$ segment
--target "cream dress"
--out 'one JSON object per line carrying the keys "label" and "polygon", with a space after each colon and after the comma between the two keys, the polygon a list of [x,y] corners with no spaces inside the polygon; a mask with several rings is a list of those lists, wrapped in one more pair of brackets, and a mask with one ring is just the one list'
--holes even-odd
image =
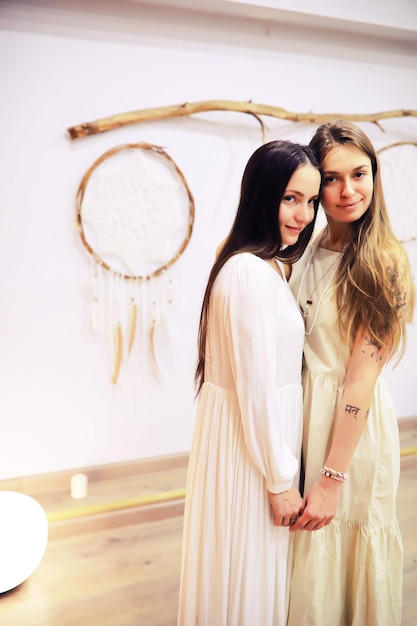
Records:
{"label": "cream dress", "polygon": [[[398,425],[390,393],[384,379],[380,375],[375,386],[372,405],[365,430],[354,454],[342,492],[337,514],[333,522],[319,531],[295,533],[294,566],[291,587],[289,626],[398,626],[401,622],[402,576],[402,542],[396,516],[396,500],[400,471],[400,461]],[[318,248],[313,263],[314,279],[310,273],[310,291],[318,284],[306,320],[306,331],[310,332],[312,323],[317,313],[316,322],[311,333],[305,337],[305,368],[303,376],[304,410],[303,456],[305,467],[305,495],[318,479],[326,456],[328,441],[336,409],[341,400],[348,353],[339,335],[336,319],[335,303],[331,288],[326,290],[317,312],[317,304],[332,274],[337,253]],[[311,243],[300,262],[295,264],[290,282],[295,296],[303,309],[307,299],[305,270],[310,256]],[[320,282],[321,277],[330,268],[326,277]]]}
{"label": "cream dress", "polygon": [[187,478],[178,626],[282,626],[286,624],[288,601],[287,568],[292,556],[292,538],[287,528],[273,526],[273,517],[267,491],[279,492],[298,485],[302,421],[301,367],[304,336],[302,318],[288,284],[268,263],[249,253],[240,253],[228,260],[216,279],[210,300],[205,372],[205,380],[200,394]]}

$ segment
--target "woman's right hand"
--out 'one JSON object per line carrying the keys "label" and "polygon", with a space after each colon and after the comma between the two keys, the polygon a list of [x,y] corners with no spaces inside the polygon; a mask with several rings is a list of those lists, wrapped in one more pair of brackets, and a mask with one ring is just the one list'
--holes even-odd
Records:
{"label": "woman's right hand", "polygon": [[305,508],[302,514],[290,528],[291,532],[298,530],[310,530],[308,531],[318,530],[329,524],[334,518],[336,514],[340,498],[343,482],[322,475],[319,480],[315,483],[306,498],[306,503]]}
{"label": "woman's right hand", "polygon": [[277,494],[268,492],[269,499],[274,513],[274,526],[291,526],[302,512],[304,508],[304,501],[299,492],[296,488],[292,487],[288,490]]}

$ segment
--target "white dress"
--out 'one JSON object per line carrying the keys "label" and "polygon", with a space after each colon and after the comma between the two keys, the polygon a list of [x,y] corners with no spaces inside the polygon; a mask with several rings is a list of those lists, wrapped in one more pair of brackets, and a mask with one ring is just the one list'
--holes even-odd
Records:
{"label": "white dress", "polygon": [[287,283],[268,263],[249,253],[240,253],[229,259],[221,270],[214,284],[210,301],[204,384],[200,392],[187,478],[178,626],[282,626],[286,624],[288,600],[287,569],[292,556],[289,528],[273,526],[273,516],[267,493],[267,489],[276,493],[298,485],[302,422],[302,397],[301,372],[304,331],[301,315]]}
{"label": "white dress", "polygon": [[[402,580],[402,542],[396,515],[396,497],[400,472],[400,458],[398,425],[391,396],[385,379],[381,374],[375,385],[372,403],[364,432],[352,458],[336,516],[331,524],[315,532],[300,531],[295,533],[294,561],[288,626],[399,626],[401,618]],[[305,489],[307,494],[319,477],[327,452],[330,433],[337,408],[342,401],[343,385],[349,353],[339,333],[333,289],[326,289],[338,253],[318,247],[315,254],[310,283],[316,286],[306,320],[305,365],[303,377],[304,410],[303,452],[305,471]],[[313,242],[298,263],[294,265],[290,283],[302,306],[308,298],[306,288],[307,278],[305,272]]]}

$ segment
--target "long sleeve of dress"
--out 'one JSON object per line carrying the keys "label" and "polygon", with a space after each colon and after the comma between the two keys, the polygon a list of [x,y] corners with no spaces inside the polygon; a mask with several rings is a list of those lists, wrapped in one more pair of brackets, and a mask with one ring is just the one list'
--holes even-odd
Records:
{"label": "long sleeve of dress", "polygon": [[[291,439],[293,430],[299,423],[302,410],[301,367],[303,333],[294,332],[294,319],[299,313],[288,298],[292,298],[287,283],[264,261],[253,255],[247,253],[237,255],[218,278],[218,284],[213,296],[221,299],[222,322],[226,331],[231,367],[237,394],[246,446],[255,465],[265,477],[267,490],[276,493],[289,489],[298,470],[298,460],[290,450],[288,443]],[[299,360],[299,377],[286,380],[286,359]],[[291,323],[286,323],[291,315]]]}

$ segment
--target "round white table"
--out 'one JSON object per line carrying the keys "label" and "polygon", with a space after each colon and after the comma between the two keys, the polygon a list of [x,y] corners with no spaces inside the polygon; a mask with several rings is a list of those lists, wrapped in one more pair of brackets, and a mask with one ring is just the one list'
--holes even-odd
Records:
{"label": "round white table", "polygon": [[8,591],[23,583],[36,570],[43,558],[46,549],[48,538],[48,522],[46,514],[41,505],[33,498],[22,493],[10,491],[0,491],[0,594]]}

